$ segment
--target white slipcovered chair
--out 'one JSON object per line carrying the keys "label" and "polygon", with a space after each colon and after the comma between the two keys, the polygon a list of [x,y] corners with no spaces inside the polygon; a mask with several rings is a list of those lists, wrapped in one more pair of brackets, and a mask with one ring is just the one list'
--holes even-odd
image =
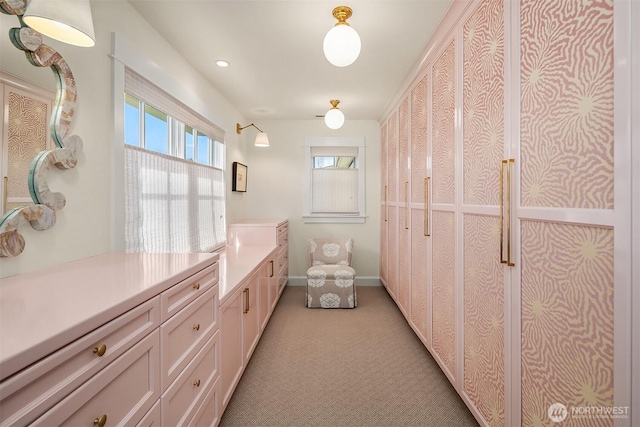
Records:
{"label": "white slipcovered chair", "polygon": [[357,304],[355,281],[355,270],[351,267],[353,246],[353,239],[349,238],[316,238],[309,240],[309,254],[311,266],[307,271],[307,281],[306,306],[310,308],[355,308]]}

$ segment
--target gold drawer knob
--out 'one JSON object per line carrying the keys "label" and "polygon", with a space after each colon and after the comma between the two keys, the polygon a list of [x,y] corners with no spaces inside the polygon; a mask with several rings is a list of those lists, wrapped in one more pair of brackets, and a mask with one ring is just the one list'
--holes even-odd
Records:
{"label": "gold drawer knob", "polygon": [[[102,356],[105,354],[107,348],[105,344],[103,344],[98,347],[96,347],[93,349],[93,353],[94,353],[101,357]],[[106,420],[106,415],[105,418]],[[104,425],[103,423],[102,425]]]}
{"label": "gold drawer knob", "polygon": [[93,423],[99,427],[104,427],[106,423],[107,419],[107,415],[105,414],[98,418],[94,419]]}
{"label": "gold drawer knob", "polygon": [[195,381],[194,381],[193,385],[196,387],[199,387],[200,385],[200,381],[199,379]]}
{"label": "gold drawer knob", "polygon": [[194,330],[199,331],[200,327],[200,326],[199,322],[197,325],[196,323],[193,327]]}
{"label": "gold drawer knob", "polygon": [[199,290],[200,288],[200,283],[198,282],[194,284],[193,287],[194,290]]}

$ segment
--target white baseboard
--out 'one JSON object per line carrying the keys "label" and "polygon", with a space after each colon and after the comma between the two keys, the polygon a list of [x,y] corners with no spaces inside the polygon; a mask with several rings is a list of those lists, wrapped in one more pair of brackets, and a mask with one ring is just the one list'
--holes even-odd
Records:
{"label": "white baseboard", "polygon": [[[366,277],[356,276],[356,286],[382,286],[381,282],[379,277]],[[307,282],[306,276],[300,277],[295,277],[289,276],[287,286],[306,286]]]}

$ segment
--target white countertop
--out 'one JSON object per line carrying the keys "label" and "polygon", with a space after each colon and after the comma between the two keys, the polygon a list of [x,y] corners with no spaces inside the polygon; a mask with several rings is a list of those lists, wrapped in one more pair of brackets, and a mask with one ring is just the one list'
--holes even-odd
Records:
{"label": "white countertop", "polygon": [[0,379],[3,379],[147,300],[217,261],[218,253],[155,254],[129,253],[109,253],[79,260],[30,273],[0,279]]}
{"label": "white countertop", "polygon": [[225,250],[219,252],[219,294],[220,306],[229,297],[241,282],[259,268],[262,263],[266,260],[273,251],[277,250],[277,246],[227,246]]}
{"label": "white countertop", "polygon": [[229,226],[240,225],[247,227],[253,227],[272,226],[276,227],[288,221],[287,219],[245,219],[243,220],[236,220],[229,224]]}

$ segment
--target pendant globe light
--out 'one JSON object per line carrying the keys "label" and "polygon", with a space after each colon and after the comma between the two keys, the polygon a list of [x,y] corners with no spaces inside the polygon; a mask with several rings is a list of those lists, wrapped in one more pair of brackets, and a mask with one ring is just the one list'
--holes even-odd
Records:
{"label": "pendant globe light", "polygon": [[324,118],[326,126],[333,130],[341,128],[344,123],[345,119],[344,114],[336,106],[341,102],[338,100],[332,100],[330,101],[332,108],[326,113]]}
{"label": "pendant globe light", "polygon": [[339,6],[333,9],[333,15],[338,21],[333,28],[328,31],[324,39],[323,46],[324,53],[328,61],[332,64],[338,67],[344,67],[352,64],[358,58],[361,48],[361,41],[358,33],[345,21],[352,16],[351,8],[344,6]]}

